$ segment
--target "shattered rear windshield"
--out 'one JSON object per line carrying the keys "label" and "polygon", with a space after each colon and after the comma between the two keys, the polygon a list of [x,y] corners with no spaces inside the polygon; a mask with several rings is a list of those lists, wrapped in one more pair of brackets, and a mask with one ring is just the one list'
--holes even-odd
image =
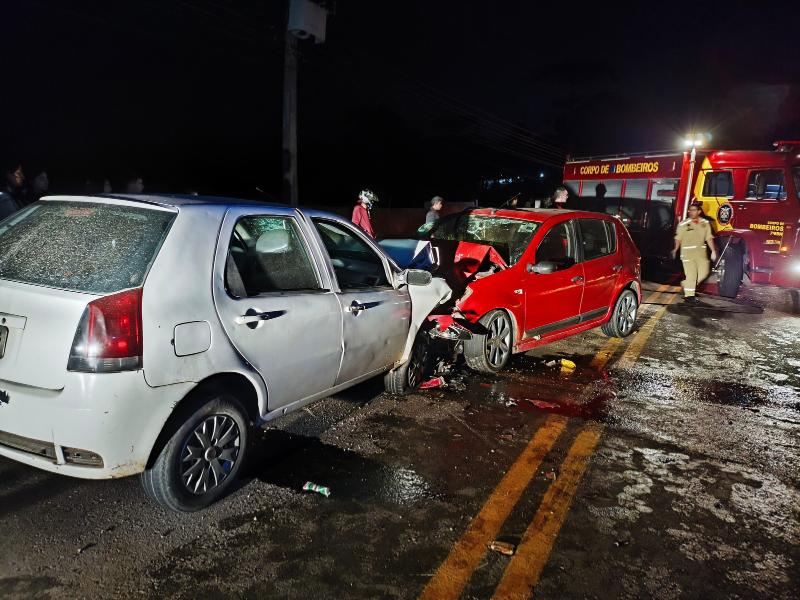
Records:
{"label": "shattered rear windshield", "polygon": [[167,211],[104,203],[46,201],[35,204],[0,222],[0,278],[74,291],[104,294],[140,286],[176,214]]}
{"label": "shattered rear windshield", "polygon": [[518,219],[476,215],[468,213],[460,213],[440,219],[423,237],[427,238],[470,242],[490,245],[495,248],[498,252],[509,265],[515,264],[521,257],[541,223]]}

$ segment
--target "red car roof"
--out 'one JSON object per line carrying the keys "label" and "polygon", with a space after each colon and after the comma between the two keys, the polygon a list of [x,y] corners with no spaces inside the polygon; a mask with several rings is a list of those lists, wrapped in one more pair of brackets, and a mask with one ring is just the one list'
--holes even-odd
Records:
{"label": "red car roof", "polygon": [[468,209],[464,212],[481,216],[495,216],[503,218],[510,218],[538,222],[543,222],[553,217],[564,216],[594,218],[603,218],[607,220],[613,220],[612,216],[594,212],[586,211],[563,209],[549,209],[527,208],[508,209],[504,208],[476,208],[474,209]]}

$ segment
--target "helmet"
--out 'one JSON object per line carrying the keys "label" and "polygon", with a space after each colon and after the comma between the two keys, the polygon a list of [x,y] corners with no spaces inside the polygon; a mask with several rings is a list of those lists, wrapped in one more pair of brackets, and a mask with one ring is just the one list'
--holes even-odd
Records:
{"label": "helmet", "polygon": [[379,200],[376,194],[369,189],[365,189],[360,192],[358,197],[361,202],[363,202],[369,209],[375,202],[376,204]]}

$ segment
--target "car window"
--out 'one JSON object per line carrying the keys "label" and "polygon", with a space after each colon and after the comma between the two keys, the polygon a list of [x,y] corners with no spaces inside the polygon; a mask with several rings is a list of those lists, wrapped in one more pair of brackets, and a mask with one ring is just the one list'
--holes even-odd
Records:
{"label": "car window", "polygon": [[249,216],[238,219],[231,237],[226,261],[225,280],[228,292],[237,297],[256,296],[263,293],[317,290],[321,288],[315,268],[293,218],[274,216]]}
{"label": "car window", "polygon": [[103,203],[46,201],[37,203],[7,218],[0,223],[0,278],[63,289],[101,294],[106,294],[142,285],[146,275],[176,215],[173,211]]}
{"label": "car window", "polygon": [[717,171],[715,172],[707,172],[704,179],[702,195],[705,197],[733,197],[733,180],[731,171]]}
{"label": "car window", "polygon": [[424,231],[420,228],[420,233],[426,238],[460,241],[490,245],[496,250],[509,265],[515,264],[523,255],[540,224],[538,222],[521,219],[477,215],[467,212],[463,212],[446,217],[437,222],[434,227]]}
{"label": "car window", "polygon": [[793,170],[793,177],[796,195],[799,200],[800,198],[800,167],[795,167]]}
{"label": "car window", "polygon": [[535,257],[537,264],[545,261],[555,263],[558,270],[569,268],[576,263],[577,253],[577,248],[574,233],[569,221],[556,224],[544,237],[537,248]]}
{"label": "car window", "polygon": [[772,169],[774,170],[761,170],[751,171],[748,178],[747,198],[761,200],[781,200],[786,198],[786,191],[784,181],[784,175],[782,170]]}
{"label": "car window", "polygon": [[590,260],[604,256],[610,255],[614,250],[608,229],[605,221],[597,219],[580,219],[577,221],[581,234],[581,240],[584,260]]}
{"label": "car window", "polygon": [[312,219],[329,255],[338,281],[341,289],[346,290],[380,287],[390,286],[382,259],[368,244],[348,228],[337,223],[320,219]]}
{"label": "car window", "polygon": [[603,221],[604,225],[605,225],[609,242],[609,254],[615,253],[617,249],[617,233],[616,228],[613,222],[607,221]]}

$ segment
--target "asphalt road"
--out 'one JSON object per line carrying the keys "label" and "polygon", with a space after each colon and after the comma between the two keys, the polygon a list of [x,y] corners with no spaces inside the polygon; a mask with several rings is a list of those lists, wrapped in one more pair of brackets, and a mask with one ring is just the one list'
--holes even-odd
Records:
{"label": "asphalt road", "polygon": [[[172,514],[148,504],[136,479],[92,482],[62,478],[0,459],[0,598],[266,598],[584,598],[799,598],[800,586],[800,318],[791,315],[787,293],[766,288],[747,290],[735,303],[708,297],[700,308],[685,308],[667,287],[649,283],[636,334],[617,344],[596,330],[515,358],[509,371],[495,378],[454,373],[447,387],[428,390],[400,399],[383,394],[377,380],[288,416],[261,432],[240,489],[210,509],[190,515]],[[306,480],[330,486],[331,497],[300,491]],[[486,548],[495,539],[513,545],[512,557]],[[575,369],[561,367],[561,358],[575,362]]]}

